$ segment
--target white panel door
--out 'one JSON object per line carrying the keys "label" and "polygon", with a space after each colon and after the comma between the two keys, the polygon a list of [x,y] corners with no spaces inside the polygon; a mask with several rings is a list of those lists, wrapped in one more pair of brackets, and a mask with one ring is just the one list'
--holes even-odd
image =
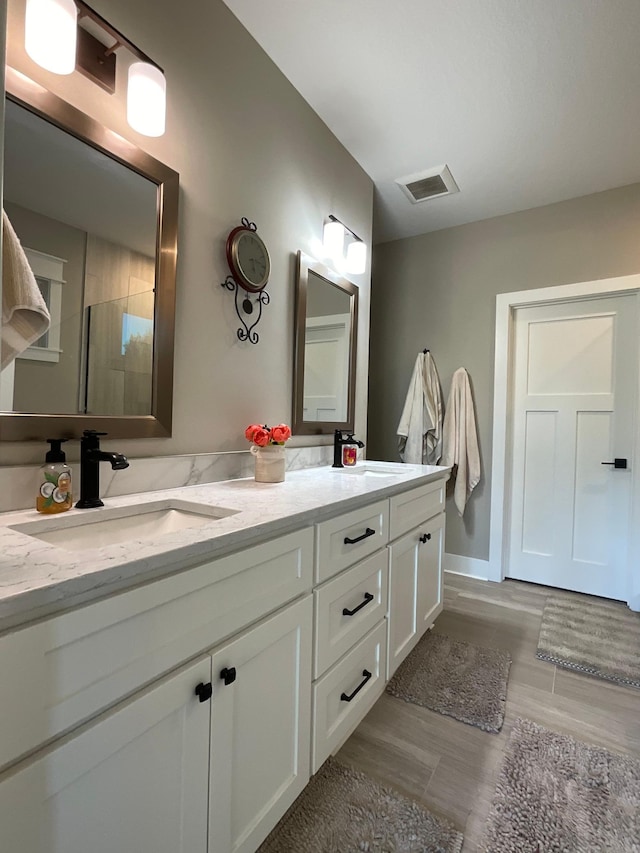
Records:
{"label": "white panel door", "polygon": [[311,700],[311,651],[312,595],[265,620],[213,654],[213,693],[211,709],[211,755],[209,853],[253,853],[307,784],[310,772]]}
{"label": "white panel door", "polygon": [[[630,519],[632,447],[638,376],[638,297],[634,294],[518,309],[515,316],[512,493],[509,561],[506,576],[615,599],[627,599],[627,555]],[[609,465],[615,458],[627,459],[626,469]]]}
{"label": "white panel door", "polygon": [[304,382],[303,421],[320,421],[341,422],[347,419],[347,405],[349,370],[349,340],[350,314],[307,318],[305,338]]}
{"label": "white panel door", "polygon": [[4,853],[170,853],[207,853],[208,740],[211,704],[201,703],[194,692],[196,685],[210,681],[211,661],[209,657],[193,664],[73,736],[5,774],[0,780],[0,850]]}

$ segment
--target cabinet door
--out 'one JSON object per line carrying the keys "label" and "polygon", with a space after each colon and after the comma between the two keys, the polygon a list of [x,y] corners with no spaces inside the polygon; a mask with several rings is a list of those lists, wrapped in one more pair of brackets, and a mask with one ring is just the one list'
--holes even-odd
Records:
{"label": "cabinet door", "polygon": [[312,597],[308,596],[271,617],[213,654],[213,692],[211,722],[211,763],[209,853],[253,853],[305,786],[309,778],[310,750],[311,654]]}
{"label": "cabinet door", "polygon": [[418,531],[414,531],[389,546],[389,614],[387,668],[387,680],[391,677],[400,663],[414,646],[418,639],[417,611],[420,544]]}
{"label": "cabinet door", "polygon": [[210,660],[207,656],[106,715],[88,727],[4,774],[0,782],[0,849],[5,853],[107,853],[130,851],[140,853],[206,853],[207,821],[209,702],[200,703],[194,692],[197,683],[210,681]]}
{"label": "cabinet door", "polygon": [[444,537],[444,514],[441,514],[407,534],[389,547],[389,599],[388,662],[387,678],[391,677],[397,668],[442,610],[442,556]]}
{"label": "cabinet door", "polygon": [[[430,627],[443,608],[443,559],[445,516],[442,514],[421,527],[418,532],[421,538],[418,553],[419,564],[418,577],[417,618],[418,635],[422,636],[426,630]],[[423,541],[426,535],[427,541]]]}

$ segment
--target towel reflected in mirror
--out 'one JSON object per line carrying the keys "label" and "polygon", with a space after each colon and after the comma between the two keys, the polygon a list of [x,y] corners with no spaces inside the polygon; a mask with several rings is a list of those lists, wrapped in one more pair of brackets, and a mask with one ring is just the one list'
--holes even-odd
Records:
{"label": "towel reflected in mirror", "polygon": [[2,270],[2,308],[1,325],[0,370],[8,365],[21,353],[48,331],[51,322],[49,312],[19,239],[3,209]]}

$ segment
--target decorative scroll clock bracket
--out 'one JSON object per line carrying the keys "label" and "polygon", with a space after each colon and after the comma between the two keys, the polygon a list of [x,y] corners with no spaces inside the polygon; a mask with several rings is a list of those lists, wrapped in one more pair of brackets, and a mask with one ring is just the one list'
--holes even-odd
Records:
{"label": "decorative scroll clock bracket", "polygon": [[221,286],[234,293],[234,301],[236,313],[242,325],[237,330],[237,336],[240,341],[255,344],[259,343],[259,336],[255,329],[261,319],[264,306],[269,305],[270,297],[266,290],[270,272],[270,257],[264,241],[258,236],[256,224],[243,217],[240,225],[231,231],[226,241],[226,254],[230,272]]}

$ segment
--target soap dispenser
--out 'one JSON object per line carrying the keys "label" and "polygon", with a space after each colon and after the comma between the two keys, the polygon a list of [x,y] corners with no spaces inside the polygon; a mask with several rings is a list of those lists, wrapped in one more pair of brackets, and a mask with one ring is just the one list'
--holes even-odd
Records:
{"label": "soap dispenser", "polygon": [[356,465],[357,461],[357,444],[353,434],[349,434],[342,446],[342,464],[346,467],[351,467]]}
{"label": "soap dispenser", "polygon": [[38,490],[36,498],[36,508],[38,512],[49,514],[60,513],[66,511],[72,507],[72,492],[71,469],[66,463],[66,456],[60,445],[67,439],[47,439],[51,449],[46,453],[45,462],[38,471]]}

